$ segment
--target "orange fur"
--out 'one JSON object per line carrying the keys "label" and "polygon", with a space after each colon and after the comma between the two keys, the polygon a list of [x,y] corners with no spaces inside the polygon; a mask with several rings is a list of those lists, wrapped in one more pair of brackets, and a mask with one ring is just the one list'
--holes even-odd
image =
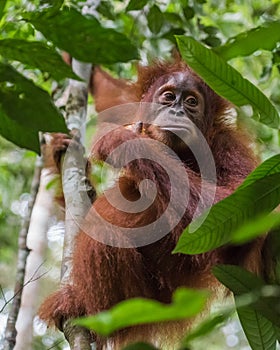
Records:
{"label": "orange fur", "polygon": [[[201,194],[201,179],[194,162],[188,162],[189,152],[179,154],[185,165],[185,170],[189,179],[190,198],[187,210],[180,221],[171,232],[160,240],[146,246],[134,248],[117,248],[98,242],[84,232],[80,232],[75,243],[73,261],[72,284],[63,288],[48,298],[40,308],[40,317],[50,323],[55,323],[58,327],[63,319],[93,314],[111,307],[122,300],[138,296],[150,298],[169,303],[173,292],[179,286],[216,289],[219,284],[211,273],[211,268],[219,263],[240,265],[261,274],[262,266],[262,239],[240,246],[226,246],[207,253],[192,256],[179,254],[171,254],[181,233],[190,222],[200,196],[206,204],[209,199],[207,191]],[[216,94],[188,67],[181,60],[174,63],[159,63],[152,66],[139,68],[139,78],[135,84],[111,78],[108,74],[96,67],[93,77],[93,90],[98,111],[118,104],[137,101],[150,101],[156,85],[164,76],[179,72],[185,72],[199,85],[205,100],[206,107],[205,116],[205,135],[216,163],[218,185],[215,198],[216,202],[228,196],[256,166],[257,161],[250,147],[250,139],[225,121],[229,103]],[[139,197],[139,184],[141,180],[149,178],[155,182],[158,191],[154,203],[141,213],[126,213],[118,210],[109,203],[104,195],[97,198],[86,218],[90,221],[95,217],[94,210],[101,213],[103,217],[117,226],[132,228],[145,226],[163,214],[170,199],[170,184],[166,171],[156,163],[143,159],[138,159],[128,164],[122,177],[118,180],[124,196],[132,201]],[[168,337],[174,341],[188,328],[189,322],[129,328],[114,335],[111,341],[114,349],[120,344],[138,340],[156,342],[159,338],[165,342]],[[104,137],[94,146],[93,153],[96,159],[105,160],[112,150],[123,141],[150,138],[147,134],[139,135],[120,127]],[[159,160],[168,157],[161,149],[151,149],[147,146],[146,151],[156,156]],[[179,161],[170,157],[169,162],[170,171],[175,177]],[[94,234],[101,237],[104,233],[105,226],[101,223],[92,228]],[[126,150],[124,157],[137,154],[138,149],[133,146]],[[107,340],[101,337],[97,337],[98,350],[106,345]],[[166,217],[166,221],[172,223],[176,214],[176,207],[171,215]],[[110,234],[124,239],[119,231],[113,230]],[[178,178],[178,193],[181,186],[188,186]],[[115,187],[109,190],[112,196],[116,196]],[[118,159],[112,159],[112,165],[117,167]]]}

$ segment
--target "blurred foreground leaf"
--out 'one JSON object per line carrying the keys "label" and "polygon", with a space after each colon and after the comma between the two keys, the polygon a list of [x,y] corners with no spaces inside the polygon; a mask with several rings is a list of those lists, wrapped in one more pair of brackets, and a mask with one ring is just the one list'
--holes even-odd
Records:
{"label": "blurred foreground leaf", "polygon": [[232,234],[231,239],[232,243],[237,244],[243,244],[263,234],[268,232],[273,229],[280,228],[280,214],[271,212],[269,215],[260,216],[250,221],[245,223],[235,231]]}
{"label": "blurred foreground leaf", "polygon": [[183,288],[181,288],[175,291],[172,304],[163,304],[157,301],[141,298],[136,298],[124,301],[114,306],[111,310],[105,311],[93,316],[76,320],[75,323],[90,329],[102,335],[107,336],[117,330],[131,326],[143,324],[179,320],[195,316],[197,314],[204,308],[208,296],[208,292],[199,290],[194,290]]}
{"label": "blurred foreground leaf", "polygon": [[253,53],[258,50],[262,49],[272,51],[280,40],[280,21],[276,21],[272,22],[266,22],[261,26],[242,33],[232,38],[230,38],[226,44],[214,49],[215,52],[225,60],[229,60],[232,58],[240,56],[247,56]]}
{"label": "blurred foreground leaf", "polygon": [[211,316],[207,319],[203,321],[194,329],[189,332],[185,338],[182,343],[183,346],[187,347],[190,342],[196,339],[199,339],[213,331],[215,328],[224,324],[231,314],[233,312],[231,311],[227,312],[225,312],[220,314],[216,314]]}
{"label": "blurred foreground leaf", "polygon": [[7,1],[8,0],[1,0],[0,3],[0,20],[1,20],[4,14]]}

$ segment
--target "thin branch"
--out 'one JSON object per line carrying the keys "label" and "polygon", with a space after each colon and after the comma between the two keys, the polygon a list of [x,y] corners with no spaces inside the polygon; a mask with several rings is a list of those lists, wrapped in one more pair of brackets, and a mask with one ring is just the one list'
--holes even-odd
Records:
{"label": "thin branch", "polygon": [[15,327],[21,303],[22,291],[24,287],[24,281],[26,265],[27,258],[30,251],[26,244],[28,231],[29,229],[32,211],[34,206],[39,187],[42,167],[42,161],[41,157],[37,157],[37,161],[31,186],[31,200],[29,201],[27,214],[22,223],[21,228],[18,239],[18,251],[17,264],[16,281],[14,289],[14,295],[12,305],[8,317],[5,331],[5,335],[3,348],[6,350],[12,350],[15,345],[17,332]]}
{"label": "thin branch", "polygon": [[[3,290],[2,286],[0,284],[0,291],[2,295],[2,297],[5,303],[6,303],[7,299],[6,301],[6,297]],[[0,309],[0,314],[2,312]]]}
{"label": "thin branch", "polygon": [[60,341],[55,342],[51,347],[47,348],[47,350],[56,349],[60,344],[64,342],[64,340],[60,340]]}
{"label": "thin branch", "polygon": [[[15,293],[13,295],[10,299],[7,300],[4,295],[3,292],[2,293],[4,297],[4,300],[5,302],[3,306],[0,310],[0,313],[2,313],[8,304],[20,293],[21,293],[25,286],[26,286],[31,283],[36,281],[49,273],[51,269],[43,273],[38,276],[35,277],[36,274],[43,265],[44,264],[40,264],[40,265],[35,271],[29,280],[24,283],[21,289],[20,289]],[[2,288],[0,286],[1,290],[2,291]]]}

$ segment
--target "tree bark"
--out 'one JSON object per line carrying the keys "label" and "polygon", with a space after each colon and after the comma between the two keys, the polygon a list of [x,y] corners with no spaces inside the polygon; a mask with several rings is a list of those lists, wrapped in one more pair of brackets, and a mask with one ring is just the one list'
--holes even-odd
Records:
{"label": "tree bark", "polygon": [[51,189],[46,189],[49,182],[52,180],[53,176],[48,169],[43,169],[41,174],[40,185],[35,204],[32,213],[30,225],[27,238],[27,245],[30,250],[30,253],[27,259],[25,279],[21,305],[16,325],[17,333],[16,344],[14,350],[23,350],[32,349],[33,329],[33,319],[37,312],[38,296],[42,273],[40,270],[44,262],[44,258],[47,245],[46,233],[47,233],[49,225],[49,220],[52,213],[54,194]]}
{"label": "tree bark", "polygon": [[[64,159],[62,175],[62,179],[65,202],[65,232],[63,254],[61,273],[61,285],[71,284],[72,257],[74,241],[79,229],[80,220],[84,218],[85,214],[88,209],[87,202],[87,195],[85,165],[83,147],[79,147],[70,145]],[[72,62],[72,69],[77,75],[84,79],[85,82],[70,80],[70,87],[68,100],[66,104],[66,123],[71,132],[81,140],[84,140],[87,109],[87,101],[88,87],[92,68],[91,64],[81,63],[73,59]],[[90,333],[85,329],[73,325],[70,320],[66,320],[63,325],[64,334],[72,350],[90,350]]]}

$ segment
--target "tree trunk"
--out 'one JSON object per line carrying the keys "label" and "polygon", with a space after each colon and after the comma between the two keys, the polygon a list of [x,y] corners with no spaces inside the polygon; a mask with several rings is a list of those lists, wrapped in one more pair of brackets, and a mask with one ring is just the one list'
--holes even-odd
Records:
{"label": "tree trunk", "polygon": [[10,350],[14,349],[17,333],[16,327],[16,323],[19,311],[21,304],[21,299],[24,286],[24,281],[26,269],[26,262],[30,251],[27,245],[27,236],[30,224],[32,211],[33,211],[34,205],[39,187],[41,173],[42,167],[42,162],[41,158],[38,158],[37,163],[34,174],[31,187],[31,199],[28,205],[28,212],[22,223],[21,229],[19,234],[18,243],[18,252],[17,265],[16,280],[14,290],[14,296],[11,308],[8,317],[5,332],[4,344],[3,345],[4,350]]}
{"label": "tree trunk", "polygon": [[47,190],[46,187],[53,177],[50,173],[48,169],[43,169],[41,176],[40,185],[35,204],[32,213],[30,225],[27,240],[27,247],[31,250],[27,260],[25,279],[25,285],[23,292],[21,306],[16,325],[17,332],[16,345],[14,350],[25,350],[32,349],[33,329],[33,319],[37,312],[39,288],[41,281],[40,275],[45,272],[41,269],[44,262],[45,253],[47,244],[46,234],[49,226],[49,221],[53,208],[54,194],[51,189]]}

